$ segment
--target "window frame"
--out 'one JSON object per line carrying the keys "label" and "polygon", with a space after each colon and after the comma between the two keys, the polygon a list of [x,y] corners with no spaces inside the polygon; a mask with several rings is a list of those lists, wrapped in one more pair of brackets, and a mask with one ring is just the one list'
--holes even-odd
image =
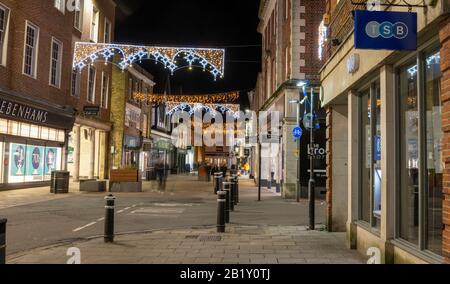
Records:
{"label": "window frame", "polygon": [[5,16],[4,23],[4,27],[2,33],[0,37],[0,66],[2,66],[6,67],[7,63],[8,44],[9,38],[9,28],[11,9],[4,5],[5,4],[0,3],[0,9],[4,11]]}
{"label": "window frame", "polygon": [[[81,74],[78,70],[74,69],[71,74],[71,96],[76,98],[80,98],[80,88],[81,78]],[[73,92],[74,90],[74,76],[76,73],[75,84],[75,93]]]}
{"label": "window frame", "polygon": [[[62,41],[59,40],[54,37],[52,37],[51,41],[50,58],[50,62],[49,81],[49,85],[56,88],[61,88],[62,74],[62,64],[63,50],[64,46]],[[55,85],[52,81],[53,64],[54,58],[53,59],[54,48],[54,44],[57,44],[59,48],[58,54],[58,58],[55,77],[56,80]]]}
{"label": "window frame", "polygon": [[[75,9],[74,14],[74,28],[78,30],[78,31],[82,31],[83,27],[84,9],[84,4],[83,0],[75,0],[78,1],[79,9]],[[78,17],[78,26],[77,23],[77,15]]]}
{"label": "window frame", "polygon": [[[419,216],[418,233],[418,243],[416,244],[406,240],[401,237],[401,194],[401,180],[400,176],[401,170],[399,166],[396,170],[396,178],[395,207],[395,232],[394,239],[408,248],[412,250],[433,258],[439,258],[443,257],[428,249],[428,228],[427,221],[428,215],[427,204],[428,198],[426,192],[428,186],[427,171],[427,165],[428,161],[427,154],[427,138],[426,95],[426,58],[429,54],[439,50],[440,46],[438,38],[434,38],[418,48],[417,51],[413,52],[404,58],[400,60],[394,65],[395,75],[395,109],[397,114],[395,117],[395,126],[398,130],[401,122],[400,111],[401,107],[400,94],[400,70],[414,62],[416,62],[418,70],[417,76],[418,108],[419,117],[418,121],[419,135],[418,149],[419,153],[419,207],[418,212]],[[396,143],[396,160],[398,165],[401,161],[401,154],[403,149],[398,145],[401,143]],[[402,138],[397,130],[395,138],[397,142]]]}
{"label": "window frame", "polygon": [[[108,109],[109,100],[108,100],[110,85],[110,77],[108,73],[103,71],[102,73],[101,92],[100,104],[101,108],[106,109]],[[104,93],[105,89],[105,78],[107,79],[106,82],[106,94]]]}
{"label": "window frame", "polygon": [[[54,6],[53,4],[54,8],[55,8],[63,14],[65,14],[65,0],[54,0]],[[59,1],[59,6],[58,8],[57,1]]]}
{"label": "window frame", "polygon": [[[37,63],[39,55],[39,49],[40,33],[40,29],[39,27],[28,20],[25,21],[25,25],[24,46],[23,55],[22,74],[31,78],[36,79],[37,79]],[[33,48],[32,60],[31,65],[32,63],[31,70],[32,74],[25,73],[26,58],[27,40],[28,28],[34,29],[35,33],[35,37],[34,42],[35,46]]]}
{"label": "window frame", "polygon": [[[105,16],[104,27],[104,38],[103,36],[104,43],[111,43],[112,39],[112,22],[106,17]],[[106,37],[108,33],[109,37],[108,42],[106,38]],[[107,29],[107,27],[109,24],[109,29]]]}
{"label": "window frame", "polygon": [[[90,26],[90,41],[96,43],[98,43],[99,33],[99,28],[100,14],[100,10],[94,5],[93,4],[92,10]],[[94,25],[95,23],[95,27],[94,29]]]}
{"label": "window frame", "polygon": [[[96,87],[97,71],[95,67],[95,66],[90,65],[88,69],[88,73],[87,82],[88,80],[87,89],[87,101],[88,103],[95,104],[96,98]],[[90,100],[91,94],[90,95],[91,79],[91,75],[92,69],[94,72],[94,76],[92,82],[92,99],[94,100]]]}

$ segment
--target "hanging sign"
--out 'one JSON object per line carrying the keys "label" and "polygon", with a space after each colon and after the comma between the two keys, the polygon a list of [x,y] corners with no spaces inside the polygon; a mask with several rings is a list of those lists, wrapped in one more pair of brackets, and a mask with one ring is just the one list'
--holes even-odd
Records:
{"label": "hanging sign", "polygon": [[365,11],[360,10],[354,11],[355,21],[355,49],[371,49],[378,50],[382,49],[389,50],[417,50],[417,14],[410,12],[397,12],[385,11],[381,12],[377,11]]}

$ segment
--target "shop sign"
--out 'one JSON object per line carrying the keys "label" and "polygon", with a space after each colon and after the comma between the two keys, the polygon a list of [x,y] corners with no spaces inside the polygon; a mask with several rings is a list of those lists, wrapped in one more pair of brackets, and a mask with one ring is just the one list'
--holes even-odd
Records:
{"label": "shop sign", "polygon": [[52,113],[48,111],[38,108],[27,105],[2,98],[0,98],[0,117],[3,117],[7,119],[16,120],[33,124],[42,125],[58,128],[70,129],[73,125],[73,119],[56,113]]}
{"label": "shop sign", "polygon": [[100,112],[100,107],[98,106],[84,106],[83,111],[85,116],[98,116]]}
{"label": "shop sign", "polygon": [[389,50],[417,50],[417,13],[408,12],[372,11],[359,10],[354,12],[355,18],[355,49],[371,49],[378,50],[382,49]]}

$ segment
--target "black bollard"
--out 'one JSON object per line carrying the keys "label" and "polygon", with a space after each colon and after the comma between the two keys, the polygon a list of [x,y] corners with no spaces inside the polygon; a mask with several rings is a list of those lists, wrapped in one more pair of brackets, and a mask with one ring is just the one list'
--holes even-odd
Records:
{"label": "black bollard", "polygon": [[217,232],[220,233],[225,233],[226,225],[225,215],[226,205],[226,194],[228,194],[224,191],[218,191],[217,194],[218,194],[218,198],[217,202],[218,202],[217,228]]}
{"label": "black bollard", "polygon": [[238,180],[237,176],[233,176],[231,180],[232,181],[232,185],[233,199],[232,199],[234,206],[236,206],[238,205],[237,198],[238,193],[237,192]]}
{"label": "black bollard", "polygon": [[105,210],[106,208],[105,213],[104,242],[106,243],[110,243],[114,242],[114,224],[115,204],[115,199],[116,199],[111,193],[109,196],[105,197],[106,203]]}
{"label": "black bollard", "polygon": [[7,220],[5,219],[1,219],[0,222],[0,265],[2,264],[6,264],[6,228]]}
{"label": "black bollard", "polygon": [[224,191],[226,192],[225,215],[225,221],[227,224],[230,223],[230,207],[231,187],[231,183],[229,182],[224,182],[223,185],[224,187]]}
{"label": "black bollard", "polygon": [[230,187],[230,211],[234,212],[235,202],[234,203],[235,197],[235,181],[233,177],[232,176],[229,180],[231,184]]}
{"label": "black bollard", "polygon": [[236,197],[235,195],[236,201],[236,205],[239,204],[240,200],[239,199],[239,179],[237,176],[236,181]]}
{"label": "black bollard", "polygon": [[216,195],[219,190],[220,192],[222,188],[221,187],[221,181],[222,175],[216,173],[214,177],[214,181],[216,182],[214,184],[215,186],[214,192]]}

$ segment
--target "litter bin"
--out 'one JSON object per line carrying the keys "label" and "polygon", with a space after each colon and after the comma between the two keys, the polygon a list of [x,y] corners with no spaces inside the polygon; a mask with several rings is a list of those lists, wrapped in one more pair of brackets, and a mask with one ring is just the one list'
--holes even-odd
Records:
{"label": "litter bin", "polygon": [[69,193],[69,186],[70,172],[64,171],[53,171],[51,174],[51,181],[50,192],[56,194],[64,194]]}

